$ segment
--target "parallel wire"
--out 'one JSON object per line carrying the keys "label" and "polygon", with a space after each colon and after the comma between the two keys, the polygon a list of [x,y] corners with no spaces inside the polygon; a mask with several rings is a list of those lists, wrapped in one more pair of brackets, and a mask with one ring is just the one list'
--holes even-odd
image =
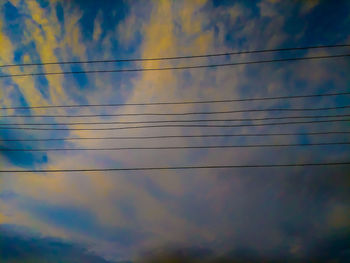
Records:
{"label": "parallel wire", "polygon": [[[152,170],[207,169],[236,168],[261,168],[284,167],[311,166],[322,166],[349,165],[350,162],[326,162],[323,163],[271,164],[233,165],[192,166],[162,167],[109,168],[93,169],[50,169],[28,170],[0,170],[0,173],[44,173],[71,172],[129,171]],[[0,75],[0,78],[29,76],[52,75],[94,73],[123,72],[188,69],[230,66],[253,64],[277,62],[318,59],[348,57],[350,54],[343,54],[341,55],[317,56],[254,61],[221,64],[190,66],[158,68],[121,69],[117,70],[102,70],[59,72],[37,73],[4,75]],[[183,146],[161,147],[128,147],[106,148],[87,148],[83,149],[79,148],[52,149],[0,149],[0,151],[36,151],[101,150],[151,150],[156,149],[221,148],[274,147],[307,146],[334,145],[341,145],[350,144],[350,142],[329,142],[327,143],[293,144],[273,144],[251,145],[225,145],[203,146]],[[307,47],[266,50],[244,51],[216,54],[212,54],[192,56],[134,59],[94,61],[67,62],[53,62],[22,64],[16,64],[0,65],[0,67],[11,67],[56,64],[77,64],[111,62],[145,61],[150,60],[164,60],[207,57],[224,56],[236,54],[255,53],[278,51],[295,50],[314,48],[320,48],[340,46],[350,46],[350,45],[330,45],[326,46]],[[228,120],[183,120],[136,122],[81,123],[27,124],[4,124],[7,125],[70,125],[93,124],[119,124],[142,123],[177,122],[226,121],[238,121],[261,120],[277,119],[300,118],[345,117],[350,115],[329,115],[327,116],[297,116]],[[163,125],[128,127],[117,127],[101,129],[67,129],[70,130],[89,130],[122,129],[164,127],[235,127],[254,126],[277,125],[305,123],[335,122],[342,121],[350,121],[348,120],[330,120],[303,122],[293,122],[254,124],[231,125]],[[208,103],[210,102],[192,102],[125,104],[101,105],[73,105],[21,107],[1,108],[0,109],[13,109],[67,107],[113,106],[140,105],[182,104],[197,103]],[[206,135],[164,136],[132,137],[108,137],[115,139],[131,139],[191,137],[218,137],[241,136],[243,135]],[[318,135],[348,133],[350,132],[318,132],[314,133],[307,133],[261,134],[246,134],[245,136],[262,136],[285,135]],[[44,139],[0,140],[3,141],[36,141],[57,140],[94,139],[107,139],[105,138],[62,138],[60,139]],[[179,115],[202,114],[211,114],[241,112],[243,111],[230,111],[228,112],[186,113],[160,114],[144,113],[141,115]],[[277,97],[272,98],[263,98],[216,101],[215,102],[249,101],[254,100],[277,99]],[[67,130],[63,129],[20,128],[2,127],[0,129],[20,129],[43,130]],[[324,93],[319,95],[299,96],[288,96],[292,98],[327,96]],[[110,115],[98,114],[100,115],[85,115],[85,117],[106,116]],[[270,109],[271,111],[286,110],[300,110],[298,109]],[[350,92],[339,94],[331,94],[331,96],[340,95],[345,95],[350,94]],[[2,117],[24,117],[18,115]],[[335,108],[347,108],[350,106],[343,106]],[[302,109],[305,110],[318,110],[316,109]],[[285,97],[279,97],[278,99],[287,98]],[[262,111],[260,110],[249,110],[252,111]],[[68,117],[62,114],[61,117]],[[45,117],[50,115],[40,115]],[[30,117],[39,117],[30,115]],[[129,115],[137,115],[135,114],[126,114]]]}
{"label": "parallel wire", "polygon": [[338,114],[334,115],[327,115],[305,116],[291,116],[273,117],[251,118],[247,118],[225,119],[201,119],[179,120],[162,120],[140,121],[118,121],[96,122],[79,122],[57,123],[0,123],[0,128],[2,124],[3,125],[16,126],[44,126],[48,125],[48,126],[71,125],[101,125],[124,124],[136,124],[159,123],[179,123],[186,122],[184,123],[201,122],[222,122],[245,121],[257,121],[272,120],[295,119],[302,119],[325,118],[345,117],[349,117],[350,114]]}
{"label": "parallel wire", "polygon": [[296,108],[292,109],[282,108],[258,109],[235,110],[225,111],[214,111],[194,112],[172,113],[150,113],[152,112],[146,113],[137,113],[103,114],[95,114],[77,115],[71,114],[73,115],[0,115],[0,118],[21,118],[50,117],[55,118],[62,117],[66,118],[85,117],[105,117],[128,116],[172,116],[195,115],[199,115],[220,114],[239,113],[248,112],[252,112],[285,111],[314,111],[325,110],[342,109],[346,109],[350,108],[350,105],[344,106],[329,107],[311,108]]}
{"label": "parallel wire", "polygon": [[175,146],[153,147],[124,147],[102,148],[41,148],[43,149],[37,148],[30,149],[10,148],[0,148],[0,152],[38,152],[61,151],[112,151],[135,150],[165,150],[188,149],[210,149],[233,148],[264,148],[269,147],[273,148],[286,147],[295,147],[318,146],[341,145],[349,145],[350,142],[325,142],[323,143],[305,143],[283,144],[263,144],[241,145],[212,145],[190,146]]}
{"label": "parallel wire", "polygon": [[12,74],[4,75],[0,75],[0,78],[21,77],[35,76],[64,75],[82,74],[103,73],[123,73],[132,72],[159,71],[178,70],[191,69],[212,68],[232,66],[249,65],[255,64],[270,63],[278,62],[297,61],[311,60],[320,59],[341,58],[350,57],[350,54],[346,54],[334,55],[316,56],[302,57],[289,58],[275,59],[254,61],[240,62],[229,63],[215,64],[206,65],[184,66],[173,67],[153,68],[143,68],[125,69],[103,70],[95,70],[73,71],[49,72],[30,73]]}
{"label": "parallel wire", "polygon": [[326,135],[331,135],[350,134],[350,131],[328,131],[324,132],[320,132],[298,133],[269,133],[247,134],[218,134],[196,135],[172,135],[150,136],[127,136],[105,137],[79,137],[57,138],[33,139],[0,139],[0,142],[18,142],[29,141],[27,142],[34,141],[60,141],[83,140],[126,140],[151,139],[186,138],[209,138],[214,137],[212,138],[219,137],[254,137],[277,136],[303,136]]}
{"label": "parallel wire", "polygon": [[123,171],[139,171],[162,170],[176,170],[199,169],[224,169],[247,168],[279,168],[288,167],[323,166],[331,166],[350,165],[350,161],[345,161],[343,162],[334,162],[312,163],[299,163],[277,164],[263,164],[241,165],[221,165],[199,166],[178,166],[156,167],[143,167],[121,168],[104,168],[82,169],[42,169],[20,170],[0,170],[0,173],[58,173],[67,172],[71,173],[78,172],[100,172]]}
{"label": "parallel wire", "polygon": [[[92,107],[104,107],[127,106],[137,106],[160,105],[177,105],[196,104],[219,103],[239,102],[250,101],[278,100],[283,99],[294,99],[305,98],[324,97],[350,95],[350,92],[346,92],[328,93],[318,94],[296,95],[285,96],[265,97],[250,98],[236,99],[212,100],[198,101],[189,101],[167,102],[160,102],[138,103],[125,103],[103,104],[91,104],[69,105],[51,105],[29,106],[5,107],[1,107],[0,109],[23,109],[46,108],[69,108]],[[343,107],[350,107],[348,106],[340,106]]]}
{"label": "parallel wire", "polygon": [[121,59],[97,60],[75,61],[48,62],[36,63],[28,63],[10,64],[0,65],[0,68],[10,67],[31,66],[55,65],[74,64],[86,64],[105,63],[128,62],[153,61],[169,60],[188,59],[199,58],[212,57],[229,56],[242,54],[263,53],[271,52],[290,51],[298,50],[317,49],[329,48],[348,47],[350,46],[350,44],[337,44],[335,45],[328,45],[310,46],[302,47],[282,48],[270,49],[254,50],[250,50],[230,52],[223,53],[209,54],[198,55],[182,56],[169,57],[147,58]]}
{"label": "parallel wire", "polygon": [[125,130],[129,129],[152,128],[165,128],[170,127],[168,128],[179,127],[206,127],[210,128],[240,127],[263,126],[283,125],[296,124],[304,124],[321,123],[344,122],[350,121],[350,119],[336,119],[334,120],[325,120],[305,121],[283,122],[273,123],[251,124],[224,125],[220,125],[198,124],[173,124],[155,125],[133,126],[119,127],[97,128],[44,128],[22,127],[1,127],[0,125],[0,130],[78,130],[82,131],[87,130],[96,130],[94,131],[103,130]]}

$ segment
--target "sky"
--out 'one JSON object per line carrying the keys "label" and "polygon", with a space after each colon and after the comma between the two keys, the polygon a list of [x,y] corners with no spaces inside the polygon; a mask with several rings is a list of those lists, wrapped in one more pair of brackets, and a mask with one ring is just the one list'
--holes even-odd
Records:
{"label": "sky", "polygon": [[[0,173],[0,262],[146,262],[223,262],[261,261],[292,262],[308,261],[327,262],[345,262],[350,259],[350,166],[309,167],[140,171],[32,173]],[[0,68],[0,170],[75,169],[217,165],[237,165],[322,162],[349,162],[350,145],[311,146],[307,147],[143,150],[109,151],[74,151],[10,152],[3,149],[132,147],[312,143],[349,141],[349,134],[318,136],[305,135],[253,137],[180,138],[132,140],[8,141],[26,139],[212,134],[261,133],[304,133],[330,131],[350,131],[349,121],[323,123],[223,128],[193,127],[171,127],[122,130],[73,130],[94,125],[62,125],[67,130],[37,130],[3,129],[4,124],[82,122],[257,118],[286,116],[348,114],[347,109],[312,112],[245,112],[207,116],[132,116],[80,118],[46,117],[3,117],[7,115],[46,115],[119,114],[144,112],[167,113],[238,110],[243,109],[336,107],[350,105],[350,95],[228,103],[110,107],[63,108],[29,108],[34,106],[194,101],[287,96],[348,92],[350,83],[350,57],[304,61],[179,70],[13,77],[1,76],[27,73],[173,67],[227,63],[306,56],[322,56],[349,53],[349,46],[333,49],[318,49],[179,60],[7,67]],[[350,1],[311,0],[211,1],[204,0],[110,1],[76,0],[72,1],[4,0],[0,2],[0,65],[51,62],[166,57],[223,53],[237,51],[342,44],[350,43]],[[3,109],[22,106],[28,109]],[[245,124],[254,124],[262,121],[250,121]],[[101,125],[105,128],[117,125]]]}

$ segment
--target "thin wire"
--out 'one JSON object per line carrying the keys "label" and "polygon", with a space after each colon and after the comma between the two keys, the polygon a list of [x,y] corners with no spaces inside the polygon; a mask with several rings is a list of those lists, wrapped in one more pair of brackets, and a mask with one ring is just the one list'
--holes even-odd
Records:
{"label": "thin wire", "polygon": [[350,134],[350,131],[328,131],[324,132],[320,132],[300,133],[275,133],[243,134],[220,134],[198,135],[174,135],[152,136],[128,136],[106,137],[85,137],[57,138],[35,139],[0,139],[0,142],[7,142],[28,141],[60,141],[83,140],[117,140],[121,139],[121,140],[125,139],[129,140],[140,139],[154,139],[177,138],[193,138],[228,137],[245,137],[280,136],[306,136],[321,135]]}
{"label": "thin wire", "polygon": [[317,146],[342,145],[349,145],[350,142],[327,142],[323,143],[306,143],[284,144],[262,144],[258,145],[254,144],[250,145],[220,145],[188,146],[176,146],[154,147],[124,147],[102,148],[41,148],[43,149],[37,148],[30,149],[8,148],[0,148],[0,152],[37,152],[60,151],[112,151],[135,150],[164,150],[187,149],[210,149],[233,148],[263,148],[270,147],[277,148],[282,147]]}
{"label": "thin wire", "polygon": [[[238,102],[253,101],[275,100],[284,99],[289,99],[310,98],[317,97],[349,95],[350,92],[340,92],[336,93],[328,93],[318,94],[298,95],[284,96],[270,97],[250,98],[236,99],[215,100],[197,101],[192,101],[170,102],[162,102],[140,103],[128,103],[106,104],[91,104],[69,105],[54,105],[28,106],[8,107],[4,107],[0,108],[1,109],[22,109],[45,108],[68,108],[91,107],[104,107],[127,106],[137,106],[160,105],[171,105],[194,104],[218,103]],[[341,106],[344,107],[350,107],[348,106]]]}
{"label": "thin wire", "polygon": [[334,162],[312,163],[296,163],[290,164],[292,163],[284,164],[263,164],[241,165],[221,165],[199,166],[183,166],[151,167],[144,167],[122,168],[105,168],[83,169],[42,169],[20,170],[0,170],[0,173],[50,173],[73,172],[98,172],[121,171],[138,171],[161,170],[174,170],[197,169],[223,169],[246,168],[269,168],[294,167],[317,166],[331,166],[346,165],[350,165],[350,161],[343,162]]}
{"label": "thin wire", "polygon": [[133,72],[156,71],[181,70],[188,69],[213,68],[220,67],[233,66],[246,65],[257,64],[278,62],[297,61],[319,59],[340,58],[349,57],[350,54],[343,54],[339,55],[314,56],[304,57],[288,58],[265,60],[254,61],[240,62],[231,63],[215,64],[207,65],[185,66],[174,67],[152,68],[147,68],[125,69],[103,70],[96,70],[74,71],[50,72],[30,73],[16,74],[0,75],[0,78],[18,77],[37,76],[60,75],[84,74],[99,73],[120,73]]}
{"label": "thin wire", "polygon": [[97,128],[44,128],[22,127],[1,127],[0,125],[0,130],[57,130],[82,130],[80,131],[89,130],[122,130],[131,129],[150,128],[154,128],[177,127],[211,127],[215,128],[226,127],[240,127],[263,126],[280,125],[295,124],[302,124],[321,123],[342,122],[346,121],[350,121],[350,119],[337,119],[333,120],[328,120],[306,121],[284,122],[274,123],[252,124],[248,124],[226,125],[219,125],[197,124],[179,124],[171,125],[173,124],[155,125],[133,126],[119,127]]}
{"label": "thin wire", "polygon": [[350,108],[350,106],[346,105],[346,106],[329,107],[317,108],[300,108],[288,109],[282,108],[260,109],[252,109],[240,110],[220,111],[194,112],[172,113],[131,113],[109,114],[99,114],[77,115],[0,115],[0,118],[11,117],[15,118],[19,118],[50,117],[56,118],[61,117],[68,118],[79,117],[105,117],[128,116],[171,116],[194,115],[218,114],[240,113],[243,112],[253,112],[276,111],[311,111],[326,110],[341,109],[345,109]]}
{"label": "thin wire", "polygon": [[350,114],[337,114],[336,115],[332,115],[300,116],[294,116],[272,117],[254,118],[220,119],[203,119],[181,120],[162,120],[140,121],[119,121],[97,122],[79,122],[57,123],[0,123],[0,125],[21,126],[43,126],[48,125],[52,126],[67,125],[101,125],[124,124],[135,124],[158,123],[179,123],[186,122],[184,123],[201,122],[221,122],[244,121],[257,121],[266,120],[301,119],[324,118],[345,117],[349,117]]}
{"label": "thin wire", "polygon": [[0,68],[9,67],[32,66],[54,65],[75,64],[82,64],[105,63],[128,62],[153,61],[169,60],[188,59],[197,58],[212,57],[227,56],[243,54],[259,53],[274,52],[285,51],[302,50],[313,49],[330,48],[345,47],[349,47],[350,44],[339,44],[335,45],[331,45],[311,46],[302,47],[282,48],[273,49],[253,50],[239,51],[223,53],[209,54],[198,55],[184,56],[168,57],[148,58],[121,59],[99,60],[74,61],[50,62],[36,63],[32,63],[10,64],[0,65]]}

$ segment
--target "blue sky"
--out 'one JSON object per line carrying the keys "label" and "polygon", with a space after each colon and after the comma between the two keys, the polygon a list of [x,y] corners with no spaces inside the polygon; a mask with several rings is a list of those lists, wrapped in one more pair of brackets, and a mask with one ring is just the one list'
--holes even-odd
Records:
{"label": "blue sky", "polygon": [[[350,212],[349,199],[349,167],[341,167],[182,171],[124,172],[102,173],[0,174],[0,234],[0,251],[4,250],[7,238],[22,248],[26,256],[27,246],[36,246],[34,253],[41,250],[51,256],[49,242],[57,241],[59,246],[72,251],[82,257],[91,256],[91,262],[139,261],[158,253],[165,257],[181,249],[191,257],[243,257],[247,254],[263,258],[305,260],[309,257],[340,260],[349,257]],[[283,1],[275,0],[253,1],[60,1],[10,0],[0,4],[0,64],[29,63],[180,56],[250,50],[350,43],[350,1]],[[349,58],[298,62],[287,62],[233,67],[154,72],[89,74],[1,78],[0,107],[50,105],[125,103],[196,100],[218,100],[232,98],[265,97],[342,92],[350,90]],[[0,152],[0,166],[1,170],[20,169],[44,169],[202,165],[344,161],[350,154],[349,145],[248,149],[193,149],[177,150],[78,152]],[[122,131],[52,131],[0,130],[0,148],[64,148],[144,146],[158,146],[273,143],[311,143],[348,140],[350,135],[210,138],[185,138],[145,141],[93,141],[9,142],[4,139],[80,137],[177,135],[196,134],[340,131],[350,129],[348,121],[336,123],[232,128],[169,128]],[[160,119],[139,116],[82,118],[7,118],[2,115],[76,114],[214,111],[277,107],[293,108],[304,107],[329,107],[349,105],[350,96],[331,96],[327,97],[203,105],[113,107],[103,108],[1,109],[0,123],[92,121],[135,121]],[[198,59],[185,61],[153,61],[101,64],[50,65],[25,67],[2,67],[1,75],[40,72],[53,72],[129,68],[150,68],[235,62],[249,60],[348,53],[349,48],[337,48]],[[221,118],[245,118],[283,116],[289,113],[229,113]],[[346,109],[342,109],[323,114],[347,114]]]}

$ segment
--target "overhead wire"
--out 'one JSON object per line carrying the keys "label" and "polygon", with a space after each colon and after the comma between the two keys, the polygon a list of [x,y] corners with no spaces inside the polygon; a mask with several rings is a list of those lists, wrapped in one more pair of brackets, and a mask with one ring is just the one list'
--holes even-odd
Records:
{"label": "overhead wire", "polygon": [[208,122],[222,122],[245,121],[257,121],[272,120],[295,119],[302,119],[325,118],[348,117],[350,117],[350,114],[337,114],[335,115],[325,115],[303,116],[293,116],[271,117],[249,118],[222,119],[196,119],[174,120],[161,120],[139,121],[118,121],[96,122],[73,122],[59,123],[61,122],[49,123],[45,122],[41,123],[0,123],[0,128],[1,125],[18,126],[50,126],[73,125],[101,125],[124,124],[136,124],[159,123],[177,123]]}
{"label": "overhead wire", "polygon": [[68,172],[72,173],[79,172],[100,172],[123,171],[139,171],[162,170],[177,170],[200,169],[225,169],[248,168],[278,168],[289,167],[322,166],[337,166],[350,165],[350,161],[345,161],[343,162],[333,162],[311,163],[302,163],[268,164],[262,164],[240,165],[218,165],[196,166],[176,166],[154,167],[141,167],[119,168],[110,168],[72,169],[39,169],[17,170],[0,170],[0,173],[57,173]]}
{"label": "overhead wire", "polygon": [[62,75],[85,74],[108,73],[116,73],[139,72],[163,71],[174,70],[196,69],[207,68],[212,68],[234,66],[247,65],[267,63],[284,62],[298,61],[313,60],[327,59],[334,58],[341,58],[350,57],[350,53],[345,53],[347,54],[331,55],[316,56],[300,57],[288,58],[274,59],[240,62],[227,63],[215,64],[204,65],[186,66],[177,66],[157,68],[136,68],[122,69],[100,70],[94,70],[72,71],[48,72],[30,73],[10,74],[4,75],[0,75],[0,78],[7,78],[35,76],[43,76]]}
{"label": "overhead wire", "polygon": [[[182,105],[191,104],[226,103],[234,102],[255,101],[275,100],[286,99],[294,99],[305,98],[326,97],[335,96],[350,95],[350,91],[344,91],[342,92],[327,93],[317,94],[293,95],[283,96],[265,97],[245,98],[224,99],[220,100],[214,100],[192,101],[185,101],[163,102],[159,102],[137,103],[123,103],[101,104],[88,104],[66,105],[50,105],[28,106],[5,107],[1,107],[0,109],[4,110],[13,109],[26,109],[49,108],[69,108],[92,107],[104,107],[127,106],[137,106],[160,105]],[[348,106],[340,106],[343,107],[350,107]]]}
{"label": "overhead wire", "polygon": [[0,152],[38,152],[61,151],[112,151],[135,150],[165,150],[188,149],[211,149],[234,148],[267,148],[294,147],[319,146],[342,145],[349,145],[350,142],[324,142],[320,143],[303,143],[281,144],[268,144],[234,145],[211,145],[189,146],[176,146],[146,147],[123,147],[101,148],[27,148],[23,149],[19,148],[0,148]]}
{"label": "overhead wire", "polygon": [[350,44],[336,44],[332,45],[319,45],[299,47],[281,48],[269,49],[251,50],[247,50],[230,52],[210,54],[195,55],[183,56],[163,57],[149,58],[142,58],[120,59],[96,60],[74,61],[66,61],[48,62],[26,63],[10,64],[6,64],[0,65],[0,68],[11,67],[37,66],[52,65],[78,64],[84,64],[107,63],[130,62],[152,61],[171,60],[187,59],[200,58],[206,58],[213,57],[228,56],[244,54],[261,53],[273,52],[288,51],[292,51],[314,49],[334,48],[345,47],[349,47]]}
{"label": "overhead wire", "polygon": [[[323,163],[299,163],[275,164],[229,165],[185,166],[147,167],[117,168],[72,169],[41,169],[19,170],[0,170],[0,173],[32,173],[83,172],[160,170],[203,169],[242,168],[262,168],[285,167],[350,165],[350,162],[325,162]],[[99,73],[153,71],[175,70],[232,66],[266,63],[292,61],[349,57],[350,54],[341,54],[340,55],[312,56],[252,61],[204,65],[155,68],[145,68],[102,70],[47,72],[0,75],[0,78],[68,74]],[[223,145],[189,146],[143,147],[88,148],[61,148],[35,149],[0,148],[0,151],[70,151],[133,150],[153,150],[172,149],[235,148],[278,147],[311,146],[334,145],[348,145],[350,142],[325,142],[323,143],[268,144],[252,145]],[[193,58],[225,56],[240,54],[259,53],[268,52],[338,47],[349,47],[349,43],[341,45],[331,45],[273,49],[242,51],[223,53],[188,56],[149,58],[102,60],[29,63],[0,65],[0,68],[10,67],[73,64],[81,64],[148,61],[157,60],[169,60]],[[31,139],[0,139],[0,141],[42,141],[65,140],[89,140],[112,139],[145,139],[158,138],[213,137],[252,136],[316,135],[345,134],[350,133],[346,131],[326,131],[328,132],[299,133],[242,134],[183,135],[137,136],[119,136],[115,137],[65,138]],[[160,102],[148,103],[77,105],[47,105],[27,107],[4,107],[0,109],[60,108],[111,106],[148,105],[168,105],[246,101],[253,101],[291,98],[302,98],[328,96],[348,95],[350,92],[306,95],[239,99],[215,101]],[[0,129],[47,130],[108,130],[165,127],[237,127],[295,124],[302,124],[350,121],[350,119],[338,119],[334,120],[305,121],[253,124],[225,125],[154,125],[119,127],[82,129],[48,128],[0,127]],[[257,109],[210,112],[164,113],[138,113],[82,115],[6,115],[1,117],[90,117],[111,116],[168,115],[214,114],[256,111],[310,111],[349,108],[350,106],[340,106],[336,107],[293,109],[277,109],[279,108],[261,110]],[[199,122],[222,121],[244,121],[301,118],[315,118],[346,117],[350,115],[341,115],[307,116],[267,117],[262,118],[218,120],[163,120],[135,122],[106,122],[54,123],[15,124],[9,123],[0,125],[50,125],[125,124],[159,123],[178,122]]]}
{"label": "overhead wire", "polygon": [[179,135],[170,135],[148,136],[119,136],[107,137],[109,136],[103,137],[79,137],[43,138],[19,139],[1,139],[0,137],[0,142],[9,142],[42,141],[60,141],[83,140],[122,140],[157,139],[182,138],[199,138],[232,137],[254,137],[277,136],[304,136],[327,135],[333,135],[350,134],[350,131],[326,131],[324,132],[311,132],[305,133],[307,132],[287,133],[261,133],[249,134],[245,133],[235,134],[217,134]]}
{"label": "overhead wire", "polygon": [[[189,166],[167,167],[147,167],[125,168],[87,169],[15,170],[0,170],[0,173],[9,172],[9,173],[42,172],[85,172],[108,171],[151,170],[201,169],[228,168],[255,168],[309,166],[348,165],[350,162],[329,162],[325,163],[271,164],[244,165],[212,166]],[[340,55],[316,56],[278,59],[219,64],[190,66],[157,68],[124,69],[110,70],[101,70],[58,72],[26,73],[22,74],[0,75],[0,78],[14,77],[71,74],[146,71],[188,69],[243,65],[265,63],[303,60],[333,58],[348,57],[350,54],[342,54]],[[220,145],[198,146],[177,146],[155,147],[126,147],[104,148],[59,148],[37,149],[18,149],[10,148],[0,149],[0,151],[55,151],[128,150],[144,150],[177,149],[230,148],[282,147],[305,146],[340,145],[350,144],[350,142],[326,142],[322,143],[270,144],[250,145]],[[126,124],[157,123],[180,122],[199,122],[222,121],[247,121],[298,118],[317,118],[340,117],[348,117],[349,115],[344,114],[342,115],[303,116],[267,117],[264,118],[207,120],[203,119],[197,120],[172,120],[133,122],[123,122],[55,123],[14,124],[10,123],[0,125],[66,125],[107,124]],[[299,98],[327,96],[327,94],[321,94],[317,95],[310,95],[256,98],[215,101],[175,102],[143,103],[125,104],[91,105],[56,105],[25,107],[5,107],[0,109],[27,109],[36,108],[71,107],[117,106],[138,105],[170,105],[177,104],[226,102],[294,98]],[[0,67],[27,66],[35,65],[60,64],[75,64],[132,61],[157,60],[206,57],[250,53],[269,52],[273,50],[256,50],[254,51],[245,51],[217,54],[161,58],[151,58],[128,60],[83,61],[77,62],[50,62],[26,64],[22,64],[0,65]],[[298,122],[267,123],[259,124],[221,125],[157,125],[126,127],[118,127],[99,129],[67,129],[70,130],[102,130],[121,129],[144,128],[167,127],[235,127],[275,125],[330,122],[349,121],[349,119],[327,120],[320,121]],[[115,116],[148,115],[179,115],[202,114],[213,114],[249,111],[263,111],[254,109],[252,110],[242,110],[214,112],[162,113],[133,113],[121,115],[108,115],[104,114],[92,115],[81,115],[78,117]],[[242,136],[242,134],[238,135],[217,134],[215,135],[190,135],[178,136],[174,135],[160,136],[151,136],[139,137],[135,136],[121,137],[108,137],[115,139],[130,139],[194,137],[215,137]],[[246,134],[243,136],[263,136],[286,135],[315,135],[338,134],[345,134],[350,132],[336,132],[295,133],[255,134]],[[0,141],[35,141],[89,139],[97,140],[107,138],[59,138],[57,139],[27,139],[13,140],[9,139]],[[271,111],[294,110],[308,110],[312,111],[317,110],[341,108],[347,108],[350,106],[337,106],[339,107],[295,109],[266,109]],[[67,130],[61,128],[57,129],[41,128],[22,128],[0,127],[0,129],[19,129],[42,130]],[[304,48],[282,49],[275,49],[275,51],[306,49],[311,47],[302,47]],[[346,95],[350,94],[350,91],[336,94],[328,94],[329,96]],[[26,115],[32,117],[56,117],[60,116],[40,115],[36,116],[30,115]],[[19,115],[3,116],[4,117],[24,117]],[[75,117],[70,115],[60,115],[63,117]],[[323,48],[328,46],[312,47],[315,48]],[[337,45],[340,46],[350,46],[348,45]]]}
{"label": "overhead wire", "polygon": [[216,125],[204,124],[170,124],[154,125],[132,126],[117,127],[95,128],[47,128],[25,127],[7,127],[9,126],[4,127],[0,126],[0,130],[78,130],[82,131],[93,130],[97,131],[100,130],[125,130],[130,129],[153,128],[158,128],[189,127],[206,127],[210,128],[240,127],[263,126],[285,125],[294,124],[304,124],[321,123],[344,122],[350,121],[350,119],[335,119],[330,120],[325,120],[303,121],[280,122],[274,123],[270,123],[248,124]]}
{"label": "overhead wire", "polygon": [[0,118],[37,118],[35,117],[41,118],[45,117],[52,118],[73,118],[80,117],[78,118],[85,117],[106,117],[129,116],[172,116],[195,115],[201,115],[224,114],[236,113],[251,112],[258,112],[281,111],[316,111],[327,110],[342,109],[346,109],[350,108],[350,105],[344,106],[327,107],[311,108],[278,108],[256,109],[230,110],[226,111],[209,111],[193,112],[171,113],[145,112],[147,113],[119,113],[93,114],[73,115],[75,114],[65,115],[60,114],[58,115],[4,115],[0,115]]}

